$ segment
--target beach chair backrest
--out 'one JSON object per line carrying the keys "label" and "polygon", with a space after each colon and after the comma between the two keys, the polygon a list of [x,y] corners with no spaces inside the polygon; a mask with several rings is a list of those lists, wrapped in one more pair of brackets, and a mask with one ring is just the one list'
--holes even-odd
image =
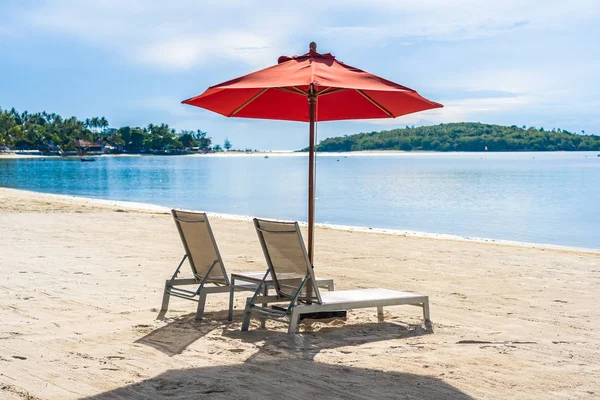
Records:
{"label": "beach chair backrest", "polygon": [[278,295],[292,299],[308,300],[321,303],[321,297],[315,282],[314,272],[307,255],[300,229],[296,222],[283,222],[255,219],[254,222],[261,245]]}
{"label": "beach chair backrest", "polygon": [[208,282],[214,282],[223,283],[229,285],[229,280],[219,251],[207,216],[205,213],[183,211],[173,209],[172,214],[183,244],[187,257],[189,263],[196,278]]}

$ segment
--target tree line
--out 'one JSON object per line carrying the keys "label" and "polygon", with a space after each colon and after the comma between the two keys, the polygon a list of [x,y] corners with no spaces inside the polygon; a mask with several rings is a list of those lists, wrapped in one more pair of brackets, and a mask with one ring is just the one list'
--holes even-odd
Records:
{"label": "tree line", "polygon": [[[182,150],[186,148],[196,148],[200,151],[221,151],[222,147],[217,144],[213,146],[212,139],[202,130],[182,130],[178,132],[167,124],[150,124],[146,127],[135,127],[125,126],[118,129],[110,129],[108,121],[103,117],[86,118],[83,122],[75,117],[64,118],[55,113],[29,113],[25,111],[21,113],[14,109],[4,110],[0,109],[0,145],[15,150],[44,150],[50,148],[59,148],[63,151],[75,150],[79,139],[88,142],[101,143],[112,146],[115,152],[143,152],[157,150]],[[226,139],[223,147],[227,150],[232,148],[230,141]]]}
{"label": "tree line", "polygon": [[[561,129],[546,130],[542,128],[492,125],[488,124],[464,122],[418,127],[408,127],[378,132],[362,133],[325,139],[318,144],[317,151],[326,152],[338,152],[372,150],[434,151],[446,152],[451,151],[595,151],[600,150],[600,136],[594,135],[586,135],[584,130],[580,134]],[[301,151],[308,151],[307,147]]]}

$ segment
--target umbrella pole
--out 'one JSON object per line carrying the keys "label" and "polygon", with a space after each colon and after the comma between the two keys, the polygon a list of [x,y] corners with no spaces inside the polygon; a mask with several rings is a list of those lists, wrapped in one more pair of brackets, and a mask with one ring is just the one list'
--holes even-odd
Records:
{"label": "umbrella pole", "polygon": [[308,197],[308,256],[311,263],[313,265],[314,247],[314,231],[315,209],[315,179],[314,175],[315,163],[315,115],[316,95],[314,90],[314,86],[311,85],[308,96],[309,108],[309,133],[310,137],[309,148],[309,179],[308,186],[309,190]]}

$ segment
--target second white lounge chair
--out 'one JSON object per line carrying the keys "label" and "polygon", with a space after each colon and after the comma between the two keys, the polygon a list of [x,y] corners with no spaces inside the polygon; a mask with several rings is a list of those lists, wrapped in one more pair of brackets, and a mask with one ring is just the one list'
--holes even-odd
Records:
{"label": "second white lounge chair", "polygon": [[[263,296],[263,289],[259,286],[253,297],[248,299],[241,331],[248,331],[251,316],[255,315],[262,320],[266,318],[277,319],[289,319],[288,334],[295,334],[300,315],[318,312],[376,307],[379,320],[383,321],[383,307],[407,304],[422,307],[424,319],[430,321],[428,296],[386,289],[374,289],[344,290],[320,293],[315,281],[313,269],[309,260],[298,224],[254,219],[254,222],[276,292],[276,296]],[[268,306],[269,303],[279,303],[279,306]],[[265,281],[260,285],[266,285]]]}

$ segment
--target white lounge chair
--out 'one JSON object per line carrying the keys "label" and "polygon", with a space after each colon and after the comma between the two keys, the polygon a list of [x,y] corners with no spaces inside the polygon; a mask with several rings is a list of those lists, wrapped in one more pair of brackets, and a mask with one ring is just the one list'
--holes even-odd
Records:
{"label": "white lounge chair", "polygon": [[[246,273],[242,272],[234,274],[235,285],[232,284],[228,276],[210,225],[207,215],[203,213],[177,210],[173,209],[172,214],[185,250],[185,254],[172,277],[166,281],[161,309],[162,314],[166,313],[171,295],[177,297],[197,302],[196,320],[202,320],[207,295],[213,293],[230,293],[228,319],[232,321],[234,291],[254,291],[263,280],[263,293],[268,294],[268,288],[272,286],[273,282],[268,275],[268,270]],[[193,274],[193,278],[177,278],[183,264],[187,259]],[[318,284],[333,291],[333,279],[318,279]],[[192,291],[179,286],[198,285],[197,289]]]}
{"label": "white lounge chair", "polygon": [[[261,286],[257,288],[253,297],[248,298],[241,331],[248,331],[251,316],[255,315],[262,320],[266,318],[277,319],[289,319],[289,334],[295,333],[301,315],[318,312],[376,307],[379,321],[383,321],[383,307],[408,304],[422,307],[424,319],[430,321],[428,296],[386,289],[368,289],[336,291],[321,293],[316,286],[313,269],[308,258],[298,223],[280,222],[253,219],[276,292],[276,296],[265,296]],[[269,303],[280,303],[280,306],[269,306]]]}

